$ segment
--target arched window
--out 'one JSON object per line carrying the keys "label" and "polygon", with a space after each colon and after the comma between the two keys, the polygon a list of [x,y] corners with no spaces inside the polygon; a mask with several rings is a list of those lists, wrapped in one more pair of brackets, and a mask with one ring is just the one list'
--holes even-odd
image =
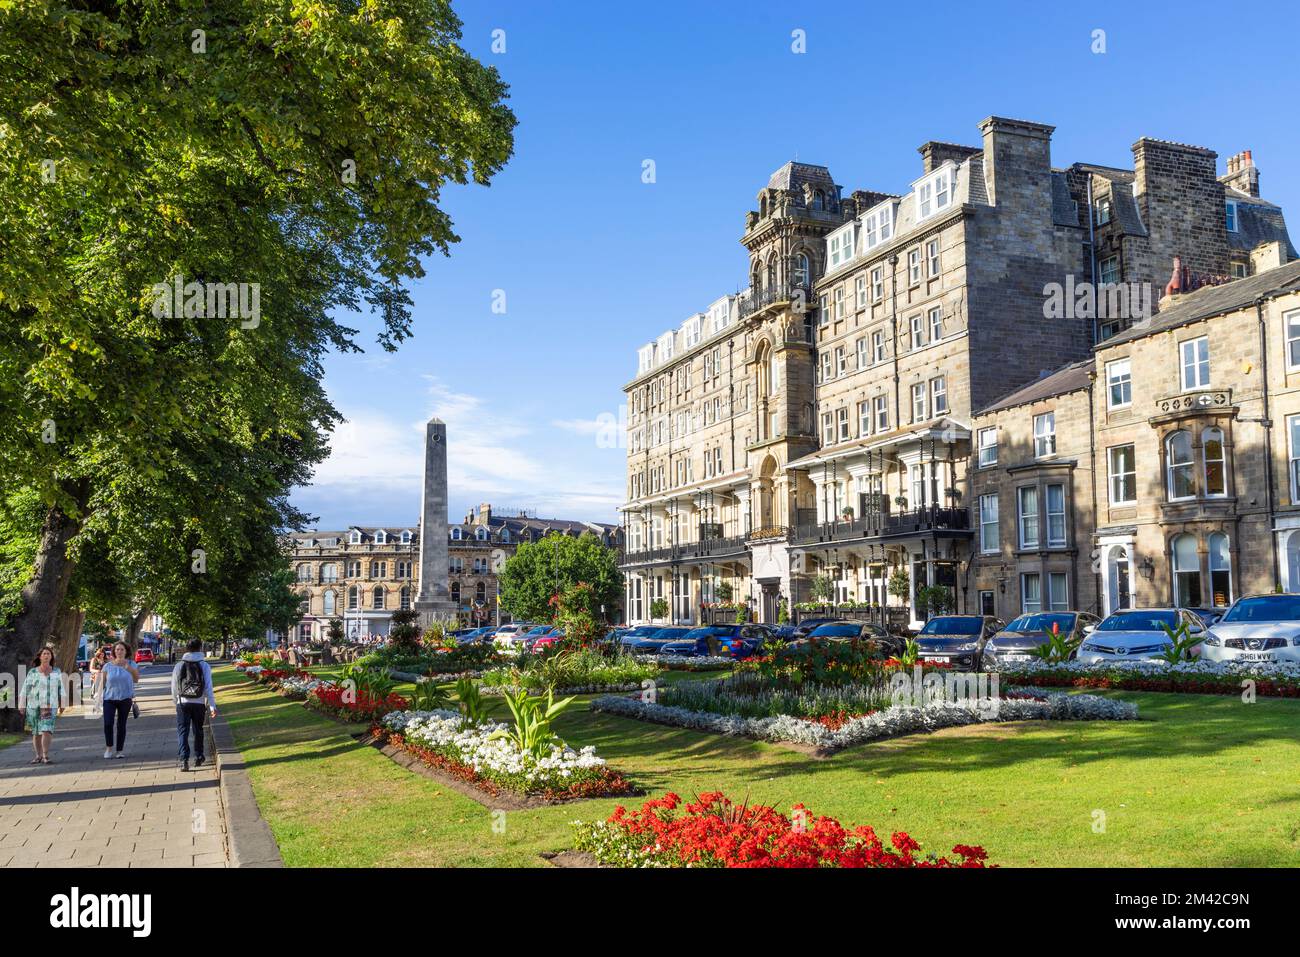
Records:
{"label": "arched window", "polygon": [[452,529],[451,536],[452,540],[459,540],[462,538],[461,529],[458,527]]}
{"label": "arched window", "polygon": [[311,570],[310,565],[304,563],[297,566],[297,580],[300,582],[309,582],[311,577]]}
{"label": "arched window", "polygon": [[322,613],[324,617],[332,617],[336,612],[336,596],[334,590],[328,590],[323,594],[322,605]]}
{"label": "arched window", "polygon": [[509,542],[511,537],[508,529],[502,528],[499,534],[500,541],[505,542]]}
{"label": "arched window", "polygon": [[1166,441],[1166,459],[1168,496],[1170,500],[1175,500],[1191,498],[1195,495],[1193,455],[1191,436],[1187,431],[1176,431],[1170,435]]}
{"label": "arched window", "polygon": [[483,602],[486,600],[486,584],[480,580],[475,586],[476,601]]}
{"label": "arched window", "polygon": [[331,563],[326,563],[321,566],[321,582],[325,583],[338,581],[337,565]]}
{"label": "arched window", "polygon": [[400,589],[399,598],[400,608],[403,610],[409,610],[411,599],[411,591],[409,587],[405,586]]}
{"label": "arched window", "polygon": [[372,607],[378,609],[384,609],[386,606],[386,595],[383,586],[377,586],[373,589],[372,596]]}
{"label": "arched window", "polygon": [[777,280],[776,259],[773,257],[769,259],[766,268],[766,285],[769,290],[777,289]]}
{"label": "arched window", "polygon": [[813,195],[812,206],[812,210],[823,210],[825,207],[825,195],[822,190],[816,190]]}
{"label": "arched window", "polygon": [[372,561],[370,565],[370,578],[381,578],[385,576],[386,572],[386,562],[378,561]]}
{"label": "arched window", "polygon": [[1208,496],[1226,496],[1226,478],[1223,434],[1220,429],[1212,427],[1204,430],[1202,434],[1204,469],[1204,494]]}
{"label": "arched window", "polygon": [[1233,599],[1232,588],[1231,562],[1228,537],[1222,533],[1213,533],[1208,538],[1211,594],[1213,605],[1217,607],[1225,607],[1231,604]]}
{"label": "arched window", "polygon": [[349,540],[350,544],[361,544],[361,533],[356,530],[350,531]]}
{"label": "arched window", "polygon": [[401,533],[400,540],[401,544],[409,544],[411,541],[411,534],[409,530],[405,530]]}
{"label": "arched window", "polygon": [[360,608],[360,591],[359,587],[354,585],[349,588],[347,593],[348,607],[351,611]]}
{"label": "arched window", "polygon": [[489,531],[486,527],[480,526],[476,531],[476,539],[480,541],[487,541],[489,536]]}
{"label": "arched window", "polygon": [[1200,607],[1202,603],[1201,572],[1196,537],[1190,534],[1182,534],[1175,537],[1171,544],[1172,563],[1174,580],[1174,601],[1178,607]]}
{"label": "arched window", "polygon": [[809,285],[810,275],[810,266],[809,259],[806,253],[799,253],[795,258],[793,279],[795,284],[802,287]]}
{"label": "arched window", "polygon": [[460,595],[461,589],[459,581],[453,581],[450,586],[450,596],[452,601],[456,603],[460,603]]}
{"label": "arched window", "polygon": [[361,569],[362,565],[359,560],[351,560],[345,563],[345,577],[352,578],[357,578],[361,577]]}
{"label": "arched window", "polygon": [[383,530],[378,530],[375,535],[375,544],[387,544],[387,539],[386,532]]}

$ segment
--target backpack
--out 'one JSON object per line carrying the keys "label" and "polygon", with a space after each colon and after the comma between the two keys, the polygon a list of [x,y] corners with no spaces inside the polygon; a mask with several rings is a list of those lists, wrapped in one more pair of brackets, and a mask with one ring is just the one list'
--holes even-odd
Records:
{"label": "backpack", "polygon": [[196,661],[184,661],[182,667],[179,684],[179,695],[183,698],[197,699],[205,697],[205,683],[203,663]]}

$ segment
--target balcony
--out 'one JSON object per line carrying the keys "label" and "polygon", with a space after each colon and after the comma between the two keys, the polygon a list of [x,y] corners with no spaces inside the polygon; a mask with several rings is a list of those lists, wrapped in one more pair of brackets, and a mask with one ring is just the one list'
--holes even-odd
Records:
{"label": "balcony", "polygon": [[625,567],[629,566],[703,560],[720,560],[729,556],[743,555],[747,549],[746,539],[742,536],[710,537],[696,541],[623,552],[620,556],[620,566]]}
{"label": "balcony", "polygon": [[751,288],[750,293],[739,301],[739,315],[742,319],[773,306],[790,303],[801,297],[806,314],[815,311],[817,301],[813,293],[810,283],[789,283],[760,288]]}
{"label": "balcony", "polygon": [[928,506],[908,511],[872,513],[850,520],[801,523],[794,528],[793,543],[799,545],[845,542],[868,539],[901,537],[935,531],[954,531],[968,534],[970,527],[968,510],[964,508]]}
{"label": "balcony", "polygon": [[1211,412],[1230,413],[1234,411],[1231,389],[1208,389],[1204,390],[1184,392],[1158,399],[1156,403],[1157,414],[1150,419],[1153,424],[1202,413]]}

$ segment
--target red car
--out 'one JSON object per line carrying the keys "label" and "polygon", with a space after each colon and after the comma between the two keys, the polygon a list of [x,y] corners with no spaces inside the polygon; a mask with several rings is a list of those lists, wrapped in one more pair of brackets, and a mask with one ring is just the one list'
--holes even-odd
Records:
{"label": "red car", "polygon": [[146,647],[142,647],[137,650],[135,654],[134,660],[136,664],[147,663],[153,663],[155,659],[152,649]]}

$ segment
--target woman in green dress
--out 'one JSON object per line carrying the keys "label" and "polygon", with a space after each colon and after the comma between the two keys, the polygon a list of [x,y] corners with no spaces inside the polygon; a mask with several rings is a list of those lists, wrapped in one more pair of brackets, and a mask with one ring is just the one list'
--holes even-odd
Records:
{"label": "woman in green dress", "polygon": [[31,670],[27,673],[18,702],[19,708],[25,710],[27,722],[32,732],[35,756],[31,764],[50,764],[49,751],[57,715],[62,713],[65,704],[62,674],[54,664],[54,655],[51,648],[43,647],[38,653]]}

